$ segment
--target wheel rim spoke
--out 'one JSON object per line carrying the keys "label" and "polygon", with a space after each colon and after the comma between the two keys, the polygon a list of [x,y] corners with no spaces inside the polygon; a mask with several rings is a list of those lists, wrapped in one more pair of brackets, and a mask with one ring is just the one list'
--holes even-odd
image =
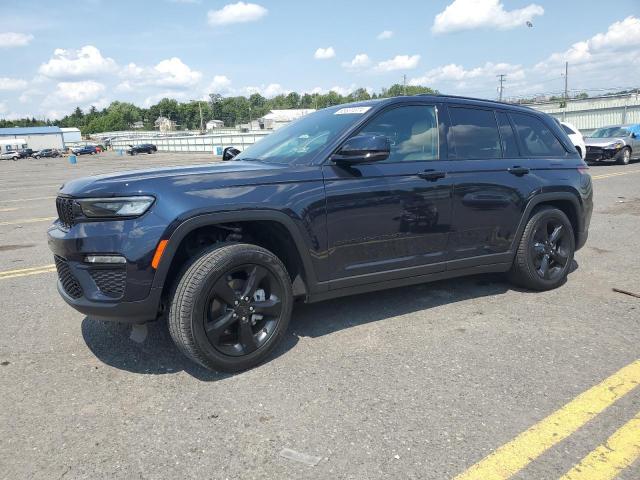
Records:
{"label": "wheel rim spoke", "polygon": [[227,312],[221,317],[215,320],[210,322],[205,325],[205,330],[209,338],[213,341],[217,341],[222,333],[232,324],[237,320],[233,316],[233,312]]}
{"label": "wheel rim spoke", "polygon": [[543,243],[537,242],[533,245],[533,249],[536,254],[540,256],[544,254],[545,250],[545,247]]}
{"label": "wheel rim spoke", "polygon": [[564,232],[563,230],[563,226],[561,225],[557,225],[554,229],[552,233],[549,238],[549,242],[554,245],[555,245],[562,236]]}
{"label": "wheel rim spoke", "polygon": [[256,265],[251,270],[248,276],[242,295],[244,297],[253,297],[261,281],[266,277],[268,273],[266,269],[260,266]]}
{"label": "wheel rim spoke", "polygon": [[258,348],[250,323],[246,321],[239,322],[239,341],[244,353],[247,354],[254,351]]}
{"label": "wheel rim spoke", "polygon": [[264,301],[255,302],[251,305],[255,308],[255,313],[261,314],[269,316],[278,316],[281,311],[281,302],[279,298],[272,296],[272,297]]}
{"label": "wheel rim spoke", "polygon": [[559,249],[555,250],[552,254],[552,259],[557,263],[563,267],[566,265],[568,258],[567,254],[563,251]]}
{"label": "wheel rim spoke", "polygon": [[539,272],[543,278],[547,279],[548,278],[549,268],[550,255],[546,254],[545,254],[542,259],[539,270]]}
{"label": "wheel rim spoke", "polygon": [[224,278],[218,281],[215,285],[213,290],[214,296],[218,298],[228,305],[232,306],[237,296],[236,292],[233,289]]}

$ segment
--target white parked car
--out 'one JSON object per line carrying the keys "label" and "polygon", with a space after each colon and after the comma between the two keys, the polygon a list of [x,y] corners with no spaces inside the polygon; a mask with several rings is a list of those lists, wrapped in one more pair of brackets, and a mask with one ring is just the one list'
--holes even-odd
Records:
{"label": "white parked car", "polygon": [[586,156],[586,147],[585,142],[583,136],[577,128],[568,122],[559,122],[580,154],[582,159],[585,160]]}

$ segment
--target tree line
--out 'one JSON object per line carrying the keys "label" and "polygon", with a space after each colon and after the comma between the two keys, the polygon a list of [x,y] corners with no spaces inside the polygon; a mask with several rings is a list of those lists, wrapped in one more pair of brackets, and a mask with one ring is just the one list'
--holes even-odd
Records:
{"label": "tree line", "polygon": [[199,130],[201,122],[201,111],[203,123],[214,119],[223,121],[226,127],[233,127],[261,117],[274,109],[312,108],[317,109],[356,101],[405,95],[413,95],[426,93],[437,94],[437,91],[426,87],[395,84],[378,92],[370,94],[366,89],[360,88],[344,96],[334,91],[323,94],[301,94],[294,92],[266,98],[257,93],[247,96],[234,96],[226,97],[219,94],[210,94],[207,101],[178,102],[174,99],[164,98],[156,104],[146,108],[139,107],[131,103],[115,101],[101,111],[92,105],[86,112],[79,107],[61,119],[38,120],[34,118],[26,118],[15,120],[0,120],[0,127],[54,126],[79,128],[85,134],[132,129],[135,123],[142,122],[142,130],[153,130],[156,119],[162,116],[175,121],[179,130]]}

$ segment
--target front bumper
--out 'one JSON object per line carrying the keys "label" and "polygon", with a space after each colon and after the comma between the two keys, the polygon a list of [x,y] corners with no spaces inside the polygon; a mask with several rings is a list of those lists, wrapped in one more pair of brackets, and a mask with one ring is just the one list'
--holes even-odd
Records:
{"label": "front bumper", "polygon": [[[58,273],[58,291],[67,303],[80,312],[93,318],[130,323],[140,323],[156,319],[160,308],[162,288],[152,288],[155,271],[151,266],[151,259],[157,242],[155,229],[140,219],[118,221],[86,223],[80,223],[66,230],[57,220],[48,230],[48,244],[54,256]],[[119,255],[125,258],[126,264],[91,264],[85,262],[85,256],[94,254]],[[147,235],[141,235],[133,241],[134,233],[146,228],[142,224],[146,224]]]}
{"label": "front bumper", "polygon": [[615,160],[617,155],[620,151],[620,149],[607,149],[599,147],[595,147],[587,146],[585,160],[588,161],[604,161]]}

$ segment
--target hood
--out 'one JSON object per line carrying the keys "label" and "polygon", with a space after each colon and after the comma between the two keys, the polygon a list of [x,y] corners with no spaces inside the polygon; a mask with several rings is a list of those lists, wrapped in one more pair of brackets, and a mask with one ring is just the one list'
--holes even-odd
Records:
{"label": "hood", "polygon": [[601,147],[605,147],[613,143],[618,142],[623,142],[626,146],[626,142],[625,138],[621,137],[599,138],[585,137],[584,139],[586,146]]}
{"label": "hood", "polygon": [[313,179],[321,174],[318,168],[304,167],[293,167],[286,165],[244,161],[231,161],[229,162],[218,162],[206,165],[184,166],[139,170],[100,175],[69,181],[62,186],[59,193],[79,197],[103,196],[103,197],[146,194],[154,195],[168,188],[187,190],[195,190],[236,186],[275,183],[297,180]]}

